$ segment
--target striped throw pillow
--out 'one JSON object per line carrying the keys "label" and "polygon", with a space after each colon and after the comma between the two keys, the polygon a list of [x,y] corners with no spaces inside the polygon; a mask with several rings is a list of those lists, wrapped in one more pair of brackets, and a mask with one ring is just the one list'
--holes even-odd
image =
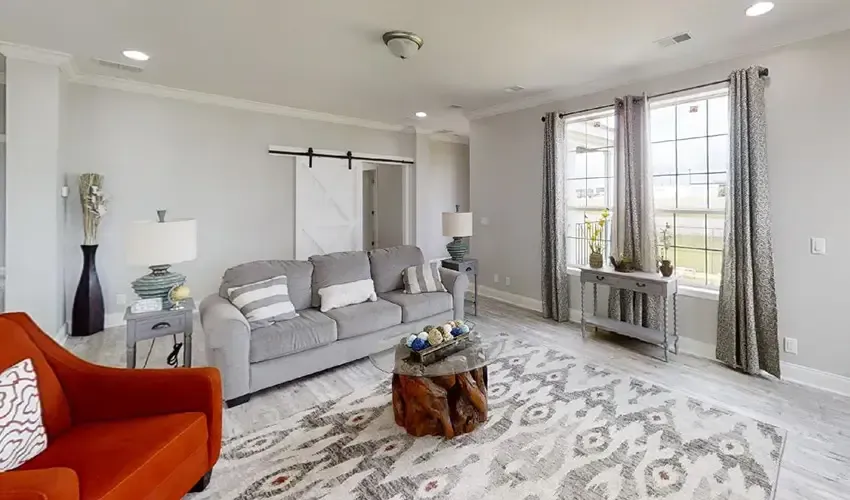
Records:
{"label": "striped throw pillow", "polygon": [[299,316],[289,298],[286,276],[279,276],[241,286],[227,289],[230,301],[239,309],[249,322],[253,329],[268,326],[275,322],[292,319]]}
{"label": "striped throw pillow", "polygon": [[421,265],[408,267],[402,273],[405,293],[414,294],[429,292],[445,292],[447,291],[442,282],[437,263],[425,263]]}

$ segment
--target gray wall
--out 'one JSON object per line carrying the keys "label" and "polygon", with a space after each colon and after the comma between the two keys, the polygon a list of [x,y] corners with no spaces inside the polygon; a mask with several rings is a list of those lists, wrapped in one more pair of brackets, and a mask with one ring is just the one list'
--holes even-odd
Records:
{"label": "gray wall", "polygon": [[377,183],[377,203],[378,247],[381,248],[400,245],[404,243],[403,178],[404,174],[402,166],[379,164],[376,169]]}
{"label": "gray wall", "polygon": [[[781,48],[761,55],[715,64],[694,70],[544,106],[473,121],[471,127],[471,206],[476,215],[474,254],[480,259],[482,284],[529,298],[540,299],[540,279],[542,127],[540,116],[548,110],[575,111],[612,102],[614,97],[645,92],[653,94],[724,78],[733,70],[753,64],[769,67],[771,76],[767,93],[769,140],[770,181],[780,336],[799,338],[799,355],[783,355],[786,361],[850,377],[850,357],[844,285],[850,280],[850,268],[846,265],[850,240],[843,203],[850,185],[846,143],[850,133],[849,109],[850,67],[845,61],[850,50],[850,31]],[[682,302],[680,321],[682,335],[707,343],[715,343],[716,301],[686,297]],[[809,238],[813,236],[828,238],[828,255],[815,257],[809,253]],[[512,277],[511,287],[493,283],[493,273]],[[578,308],[577,282],[573,279],[572,308]],[[490,225],[481,226],[480,217],[489,217]]]}
{"label": "gray wall", "polygon": [[424,177],[425,187],[417,192],[425,194],[428,209],[419,214],[419,220],[424,232],[430,236],[420,244],[426,259],[448,256],[445,246],[452,238],[442,237],[442,212],[455,212],[455,205],[460,205],[462,211],[469,210],[469,146],[464,144],[431,141],[430,146],[430,162],[428,172]]}
{"label": "gray wall", "polygon": [[105,174],[104,186],[112,200],[102,225],[97,263],[108,313],[120,313],[124,307],[116,305],[116,294],[125,293],[129,302],[135,297],[128,283],[148,270],[125,265],[124,246],[125,231],[130,221],[155,218],[155,209],[167,208],[171,217],[190,217],[198,220],[198,259],[174,267],[185,275],[196,299],[216,290],[225,268],[254,259],[291,258],[293,254],[294,210],[294,159],[268,156],[267,149],[270,144],[414,157],[415,135],[281,117],[74,84],[68,90],[70,114],[73,124],[69,131],[67,172],[72,195],[68,200],[65,255],[65,289],[68,297],[66,307],[70,309],[81,266],[82,225],[76,179],[78,173],[97,172]]}

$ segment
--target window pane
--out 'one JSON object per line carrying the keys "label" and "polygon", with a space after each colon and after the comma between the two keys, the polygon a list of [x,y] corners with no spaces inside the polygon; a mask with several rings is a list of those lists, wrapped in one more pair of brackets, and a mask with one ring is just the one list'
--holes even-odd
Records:
{"label": "window pane", "polygon": [[709,170],[712,172],[727,172],[730,158],[729,147],[729,135],[724,135],[722,136],[708,138],[709,150],[708,158],[709,164]]}
{"label": "window pane", "polygon": [[677,139],[682,139],[698,137],[703,137],[707,135],[707,101],[696,101],[693,102],[676,105],[677,119]]}
{"label": "window pane", "polygon": [[711,174],[709,177],[709,208],[713,210],[724,210],[726,205],[727,187],[727,174]]}
{"label": "window pane", "polygon": [[675,270],[685,283],[697,286],[706,286],[706,250],[698,250],[675,248]]}
{"label": "window pane", "polygon": [[566,180],[566,191],[565,195],[568,206],[573,207],[584,207],[587,203],[587,192],[586,179],[580,179],[576,180]]}
{"label": "window pane", "polygon": [[665,143],[652,144],[651,160],[652,164],[652,171],[653,175],[666,174],[672,174],[676,173],[676,142],[663,142]]}
{"label": "window pane", "polygon": [[608,206],[608,188],[609,180],[605,178],[600,179],[588,179],[587,184],[587,192],[586,194],[588,207],[593,207],[604,208]]}
{"label": "window pane", "polygon": [[586,129],[586,122],[574,122],[572,123],[568,123],[566,129],[566,138],[568,151],[575,151],[579,148],[587,148]]}
{"label": "window pane", "polygon": [[708,101],[708,135],[727,134],[729,131],[729,108],[728,95],[723,97],[713,98]]}
{"label": "window pane", "polygon": [[608,137],[608,131],[605,118],[599,118],[587,122],[587,148],[593,150],[607,147],[609,146]]}
{"label": "window pane", "polygon": [[616,138],[616,120],[613,114],[606,118],[605,123],[608,133],[607,142],[609,146],[613,146]]}
{"label": "window pane", "polygon": [[606,157],[607,153],[603,151],[598,151],[596,152],[591,152],[585,155],[587,159],[587,177],[605,177],[608,175],[606,165]]}
{"label": "window pane", "polygon": [[[657,244],[658,260],[662,260],[667,259],[672,261],[674,257],[672,247],[674,243],[674,219],[672,214],[656,214],[655,218],[655,222],[657,238]],[[667,250],[665,251],[662,232],[668,224],[669,228],[667,231]]]}
{"label": "window pane", "polygon": [[568,179],[582,178],[586,177],[587,173],[586,163],[587,159],[587,155],[583,153],[568,152],[566,160],[566,174]]}
{"label": "window pane", "polygon": [[725,218],[725,214],[707,214],[707,248],[712,249],[719,250],[723,249]]}
{"label": "window pane", "polygon": [[676,177],[677,181],[677,208],[682,209],[700,209],[705,210],[708,206],[708,178],[707,174],[681,174]]}
{"label": "window pane", "polygon": [[688,247],[701,249],[705,248],[705,215],[699,214],[695,215],[689,214],[676,214],[675,219],[675,241],[674,245],[678,247]]}
{"label": "window pane", "polygon": [[702,138],[677,141],[677,173],[681,174],[694,173],[703,173],[708,171],[707,158],[707,139]]}
{"label": "window pane", "polygon": [[675,139],[675,108],[671,106],[660,108],[651,109],[651,128],[650,130],[651,142],[668,141]]}
{"label": "window pane", "polygon": [[712,288],[719,288],[721,283],[722,261],[722,252],[712,251],[708,251],[708,270],[707,285]]}
{"label": "window pane", "polygon": [[656,209],[676,209],[676,176],[662,176],[653,178],[653,187],[654,205]]}
{"label": "window pane", "polygon": [[581,210],[567,210],[566,216],[567,218],[567,259],[569,264],[579,265],[583,265],[587,258],[582,249],[586,247],[584,240],[584,228],[583,224],[585,212]]}

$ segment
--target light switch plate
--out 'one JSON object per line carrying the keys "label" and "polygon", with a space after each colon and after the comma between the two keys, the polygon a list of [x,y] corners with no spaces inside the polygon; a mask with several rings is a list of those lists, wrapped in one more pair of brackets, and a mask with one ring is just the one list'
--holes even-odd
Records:
{"label": "light switch plate", "polygon": [[785,337],[784,340],[784,351],[789,354],[798,354],[798,346],[797,339],[793,338]]}
{"label": "light switch plate", "polygon": [[826,255],[826,239],[822,238],[812,237],[811,240],[811,253],[815,255]]}

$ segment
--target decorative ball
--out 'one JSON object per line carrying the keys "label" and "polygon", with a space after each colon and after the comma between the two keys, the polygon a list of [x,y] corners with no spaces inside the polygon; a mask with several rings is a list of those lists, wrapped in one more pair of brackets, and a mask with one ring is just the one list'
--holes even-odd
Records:
{"label": "decorative ball", "polygon": [[428,332],[436,327],[433,325],[428,325],[423,328],[424,333],[425,332]]}
{"label": "decorative ball", "polygon": [[452,328],[453,327],[449,324],[446,324],[442,326],[442,331],[446,333],[450,333]]}
{"label": "decorative ball", "polygon": [[470,332],[470,327],[464,324],[460,327],[463,333],[465,334]]}
{"label": "decorative ball", "polygon": [[436,327],[429,330],[427,332],[429,336],[431,335],[442,334],[442,330],[440,328]]}
{"label": "decorative ball", "polygon": [[453,339],[453,335],[451,333],[447,333],[443,332],[442,335],[444,341],[449,341]]}
{"label": "decorative ball", "polygon": [[420,351],[426,348],[427,347],[426,342],[426,341],[420,338],[417,338],[416,340],[412,342],[411,347],[414,351]]}
{"label": "decorative ball", "polygon": [[456,326],[463,326],[465,324],[463,320],[455,320]]}
{"label": "decorative ball", "polygon": [[461,327],[454,327],[451,331],[451,335],[454,336],[458,336],[462,334],[463,332]]}
{"label": "decorative ball", "polygon": [[450,321],[448,324],[453,327],[456,327],[457,325],[456,321],[452,320],[454,321]]}
{"label": "decorative ball", "polygon": [[184,285],[180,285],[172,288],[169,292],[169,298],[171,301],[176,303],[184,300],[189,298],[191,292],[188,286]]}
{"label": "decorative ball", "polygon": [[428,338],[429,343],[433,346],[437,346],[443,342],[443,336],[442,332],[437,331],[439,330],[434,329],[429,333]]}
{"label": "decorative ball", "polygon": [[411,347],[413,343],[417,338],[417,336],[412,334],[407,338],[406,343],[407,347]]}
{"label": "decorative ball", "polygon": [[421,332],[417,335],[418,339],[425,341],[428,340],[428,333],[426,332]]}

